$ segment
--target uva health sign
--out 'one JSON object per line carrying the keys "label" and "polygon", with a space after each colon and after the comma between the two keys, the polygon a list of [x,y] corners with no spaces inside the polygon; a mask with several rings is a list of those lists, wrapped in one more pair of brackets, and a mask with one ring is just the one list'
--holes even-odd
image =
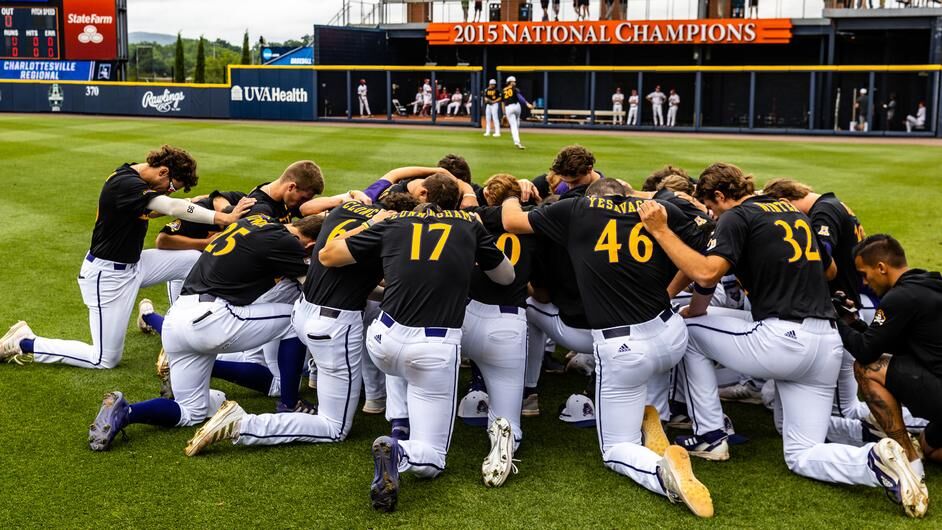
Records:
{"label": "uva health sign", "polygon": [[448,24],[444,23],[429,24],[427,28],[427,40],[430,45],[568,45],[641,44],[787,44],[791,39],[791,19],[704,19],[702,20],[639,21],[549,22],[501,22]]}

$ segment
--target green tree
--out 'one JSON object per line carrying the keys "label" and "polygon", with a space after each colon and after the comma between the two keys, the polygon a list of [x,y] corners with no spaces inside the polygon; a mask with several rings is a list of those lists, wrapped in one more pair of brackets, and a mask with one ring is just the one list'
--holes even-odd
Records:
{"label": "green tree", "polygon": [[194,83],[205,83],[206,81],[205,71],[206,63],[204,39],[202,34],[199,39],[194,76]]}
{"label": "green tree", "polygon": [[244,35],[241,53],[241,64],[246,65],[253,63],[252,62],[250,53],[249,36],[247,29],[244,34]]}
{"label": "green tree", "polygon": [[183,41],[180,33],[178,33],[178,37],[176,43],[175,53],[174,70],[173,74],[174,78],[174,82],[179,83],[185,82],[186,78]]}

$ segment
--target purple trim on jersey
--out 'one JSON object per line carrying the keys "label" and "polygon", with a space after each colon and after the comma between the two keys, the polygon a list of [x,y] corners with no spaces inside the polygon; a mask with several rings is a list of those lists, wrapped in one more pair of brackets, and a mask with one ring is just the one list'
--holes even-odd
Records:
{"label": "purple trim on jersey", "polygon": [[524,105],[528,106],[529,104],[522,94],[518,90],[517,94],[518,100]]}
{"label": "purple trim on jersey", "polygon": [[368,187],[362,192],[366,195],[374,202],[376,202],[381,194],[389,188],[393,184],[389,180],[383,179],[379,179]]}
{"label": "purple trim on jersey", "polygon": [[[566,193],[571,189],[567,182],[560,182],[554,191],[554,193],[558,195],[562,195]],[[601,172],[596,170],[600,177],[601,178],[607,178]]]}

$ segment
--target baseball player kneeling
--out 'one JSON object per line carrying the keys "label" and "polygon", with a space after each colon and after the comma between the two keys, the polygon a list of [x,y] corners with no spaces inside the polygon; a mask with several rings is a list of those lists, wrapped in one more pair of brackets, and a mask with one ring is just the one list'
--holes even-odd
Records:
{"label": "baseball player kneeling", "polygon": [[[696,196],[719,217],[705,257],[691,248],[668,225],[673,215],[654,202],[643,205],[641,213],[645,228],[683,272],[700,286],[685,312],[690,338],[682,369],[686,377],[695,435],[678,438],[678,442],[696,455],[713,460],[729,459],[722,409],[718,395],[714,361],[749,376],[776,380],[777,406],[782,412],[785,463],[796,474],[827,482],[884,487],[891,499],[901,504],[908,515],[921,518],[927,509],[928,493],[920,474],[912,467],[901,445],[889,438],[859,447],[825,442],[843,350],[818,245],[811,228],[811,220],[788,201],[755,195],[753,179],[734,165],[717,163],[704,170],[697,185]],[[751,302],[751,312],[706,310],[717,282],[734,266]]]}
{"label": "baseball player kneeling", "polygon": [[687,342],[687,331],[682,319],[671,306],[667,289],[678,271],[661,248],[644,233],[637,209],[646,202],[662,205],[670,212],[671,226],[683,240],[696,244],[700,236],[695,224],[671,204],[626,197],[624,187],[615,179],[600,179],[589,186],[584,197],[567,198],[549,206],[524,213],[515,197],[503,202],[503,227],[512,233],[533,233],[540,234],[569,249],[579,289],[588,302],[585,307],[593,338],[596,363],[596,424],[603,461],[607,467],[630,478],[650,491],[665,496],[672,502],[684,502],[695,515],[712,518],[714,510],[709,490],[695,478],[687,450],[677,445],[669,445],[654,407],[646,406],[647,382],[653,375],[668,372],[683,357]]}
{"label": "baseball player kneeling", "polygon": [[[513,267],[481,224],[467,212],[447,210],[437,213],[429,209],[423,213],[402,212],[353,237],[330,241],[319,253],[321,264],[332,267],[381,262],[386,285],[380,316],[367,330],[367,348],[376,365],[388,375],[402,377],[408,384],[406,403],[410,420],[410,438],[402,442],[385,435],[373,442],[374,474],[370,495],[374,510],[394,511],[398,498],[399,473],[407,471],[425,478],[437,477],[444,469],[454,421],[463,322],[469,286],[475,262],[497,283],[508,286],[514,279]],[[495,457],[502,466],[511,467],[511,442],[509,428],[494,447],[506,451]],[[452,184],[450,193],[437,206],[456,207],[460,198],[457,186]]]}
{"label": "baseball player kneeling", "polygon": [[[292,306],[284,303],[254,303],[259,297],[274,287],[279,277],[302,277],[307,271],[306,261],[322,223],[320,216],[310,216],[285,226],[268,216],[255,215],[228,226],[204,251],[186,280],[180,297],[167,314],[163,326],[162,343],[169,360],[172,388],[175,400],[160,398],[129,405],[120,391],[106,394],[99,412],[89,431],[89,445],[92,450],[103,451],[109,449],[116,434],[131,423],[142,423],[167,427],[192,425],[202,422],[210,414],[209,383],[216,355],[256,349],[271,341],[280,340],[282,349],[303,350],[303,346],[295,336],[290,322]],[[244,411],[232,401],[223,404],[218,415],[199,430],[186,448],[187,455],[197,454],[207,443],[223,438],[233,438],[239,443],[251,440],[251,432],[242,437],[239,428]]]}

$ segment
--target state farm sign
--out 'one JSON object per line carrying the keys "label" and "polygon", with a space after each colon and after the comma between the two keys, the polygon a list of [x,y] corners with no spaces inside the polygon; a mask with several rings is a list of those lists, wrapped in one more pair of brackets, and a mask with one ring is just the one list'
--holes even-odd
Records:
{"label": "state farm sign", "polygon": [[117,31],[116,0],[63,0],[63,18],[65,41],[65,57],[71,60],[113,60],[117,58]]}
{"label": "state farm sign", "polygon": [[448,24],[429,24],[427,31],[427,40],[430,45],[581,45],[620,44],[761,44],[788,43],[791,38],[791,19],[705,19],[698,20],[642,21],[550,22],[507,22]]}

